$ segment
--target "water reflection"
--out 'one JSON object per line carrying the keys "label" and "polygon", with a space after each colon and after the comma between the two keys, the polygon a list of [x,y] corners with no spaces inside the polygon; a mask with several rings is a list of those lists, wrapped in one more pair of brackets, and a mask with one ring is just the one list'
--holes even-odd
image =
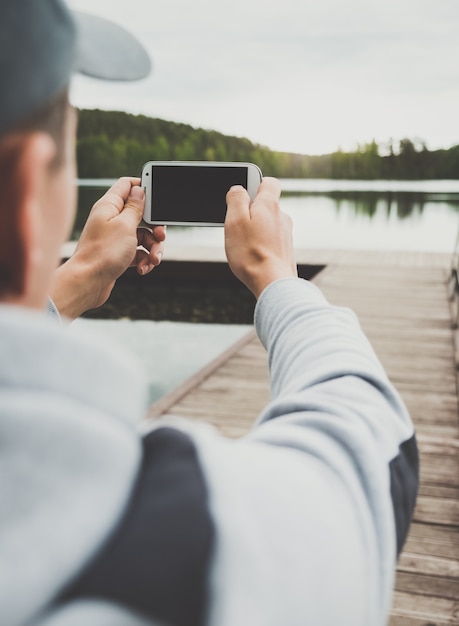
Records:
{"label": "water reflection", "polygon": [[454,211],[459,211],[459,194],[455,193],[396,192],[392,191],[383,192],[367,191],[340,191],[296,193],[288,192],[283,194],[283,198],[304,198],[321,197],[333,199],[338,214],[344,205],[347,211],[351,206],[355,215],[364,215],[371,218],[381,211],[389,218],[395,216],[401,220],[411,216],[416,213],[421,215],[426,204],[439,202],[449,204]]}
{"label": "water reflection", "polygon": [[[422,214],[425,204],[428,199],[426,194],[422,193],[410,192],[397,193],[391,192],[384,193],[366,192],[356,192],[353,194],[347,194],[347,200],[353,202],[355,213],[365,215],[372,217],[377,213],[378,209],[383,211],[388,219],[393,215],[402,220],[410,216],[414,213]],[[338,204],[341,199],[337,199]],[[331,194],[333,198],[335,194]]]}
{"label": "water reflection", "polygon": [[[394,249],[395,245],[402,249],[437,250],[450,252],[458,225],[459,203],[459,192],[437,189],[428,191],[406,190],[375,190],[325,189],[309,191],[283,191],[281,202],[283,210],[290,214],[294,220],[296,246],[301,247],[321,246],[330,247],[345,245],[357,249],[375,248]],[[207,246],[222,246],[222,229],[188,228],[176,228],[169,232],[168,240],[176,245]],[[91,186],[80,186],[79,191],[78,211],[71,239],[78,239],[93,203],[108,189],[106,185],[94,186],[95,180]],[[342,238],[337,242],[333,237],[338,229]],[[314,239],[310,239],[311,225],[314,225]]]}

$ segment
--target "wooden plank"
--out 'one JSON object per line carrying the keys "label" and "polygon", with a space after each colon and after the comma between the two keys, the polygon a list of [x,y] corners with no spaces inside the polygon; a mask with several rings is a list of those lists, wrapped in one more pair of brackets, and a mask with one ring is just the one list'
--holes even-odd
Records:
{"label": "wooden plank", "polygon": [[366,251],[342,250],[304,250],[298,249],[296,252],[297,261],[305,264],[310,263],[323,264],[329,266],[333,266],[348,267],[346,266],[371,268],[371,271],[376,271],[382,267],[396,267],[410,270],[423,268],[423,271],[441,270],[446,273],[449,269],[451,264],[451,255],[440,253],[432,253],[414,252],[410,253],[395,251],[388,253],[381,251],[375,251],[370,253]]}
{"label": "wooden plank", "polygon": [[416,595],[435,596],[452,600],[457,600],[458,596],[458,580],[442,577],[417,573],[411,574],[404,571],[397,571],[395,586],[395,590],[401,592],[408,592]]}
{"label": "wooden plank", "polygon": [[446,454],[456,456],[459,451],[459,439],[453,440],[448,438],[432,437],[427,437],[423,436],[418,438],[418,444],[423,453],[428,453],[432,452],[443,455]]}
{"label": "wooden plank", "polygon": [[[417,521],[427,523],[451,525],[459,525],[459,501],[422,496],[418,496],[417,502],[413,518]],[[457,478],[454,477],[455,484],[457,484]]]}
{"label": "wooden plank", "polygon": [[414,521],[410,528],[410,536],[414,537],[420,540],[424,540],[436,542],[450,547],[454,546],[459,547],[459,526],[452,527],[421,523]]}
{"label": "wooden plank", "polygon": [[[457,487],[459,483],[457,473],[455,470],[457,463],[451,464],[452,463],[446,464],[441,460],[435,463],[421,462],[420,471],[420,477],[422,482],[426,484],[437,485],[443,485],[453,487]],[[454,471],[449,471],[451,467]]]}
{"label": "wooden plank", "polygon": [[450,422],[455,426],[458,421],[458,400],[456,394],[451,392],[440,394],[436,391],[432,392],[425,391],[419,392],[407,389],[403,390],[399,389],[403,399],[412,414],[415,421],[425,421],[438,423],[441,422]]}
{"label": "wooden plank", "polygon": [[456,580],[456,593],[454,597],[459,597],[459,563],[456,559],[442,558],[435,556],[420,555],[407,552],[404,552],[400,557],[397,570],[412,573],[422,573],[427,575],[448,577]]}
{"label": "wooden plank", "polygon": [[416,426],[417,434],[421,433],[427,435],[431,435],[440,434],[445,437],[458,438],[459,436],[459,426],[453,426],[425,424],[418,425]]}
{"label": "wooden plank", "polygon": [[424,537],[424,538],[415,537],[411,531],[410,532],[405,545],[405,550],[414,553],[428,556],[450,558],[459,560],[459,538],[449,543],[445,543]]}
{"label": "wooden plank", "polygon": [[393,599],[393,609],[391,618],[389,622],[389,626],[457,626],[459,618],[459,604],[456,600],[452,600],[448,598],[440,598],[433,596],[399,591],[395,591]]}
{"label": "wooden plank", "polygon": [[[429,476],[425,470],[421,475],[421,479],[419,489],[419,496],[425,496],[455,500],[459,500],[459,485],[448,485],[440,484],[430,479],[430,474]],[[422,468],[422,461],[421,466]]]}

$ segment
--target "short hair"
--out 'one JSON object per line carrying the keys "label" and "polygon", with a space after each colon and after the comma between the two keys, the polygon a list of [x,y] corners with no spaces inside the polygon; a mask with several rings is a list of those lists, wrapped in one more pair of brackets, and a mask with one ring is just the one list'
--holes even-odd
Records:
{"label": "short hair", "polygon": [[25,250],[21,235],[19,208],[21,204],[23,191],[20,182],[20,162],[26,139],[30,133],[38,131],[44,132],[50,135],[56,144],[56,153],[50,165],[51,172],[57,169],[63,164],[65,157],[65,128],[69,106],[68,89],[66,89],[9,132],[0,138],[0,187],[1,191],[0,202],[0,298],[10,295],[20,295],[24,289]]}

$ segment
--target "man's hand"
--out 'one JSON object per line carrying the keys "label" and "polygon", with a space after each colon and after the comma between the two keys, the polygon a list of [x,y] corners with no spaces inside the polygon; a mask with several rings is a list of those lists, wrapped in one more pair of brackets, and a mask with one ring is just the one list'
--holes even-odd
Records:
{"label": "man's hand", "polygon": [[225,250],[232,271],[254,294],[257,299],[265,287],[279,278],[294,277],[298,275],[293,253],[292,230],[292,220],[279,208],[280,184],[275,178],[264,178],[252,205],[247,191],[241,186],[233,186],[227,194],[227,213],[225,223]]}
{"label": "man's hand", "polygon": [[108,298],[117,278],[129,267],[136,267],[139,274],[146,274],[161,262],[165,237],[165,227],[157,226],[151,230],[138,227],[143,215],[144,207],[144,191],[139,185],[141,179],[125,177],[118,180],[93,207],[87,221],[73,256],[56,271],[51,296],[61,314],[70,318],[75,318],[85,311],[102,305]]}

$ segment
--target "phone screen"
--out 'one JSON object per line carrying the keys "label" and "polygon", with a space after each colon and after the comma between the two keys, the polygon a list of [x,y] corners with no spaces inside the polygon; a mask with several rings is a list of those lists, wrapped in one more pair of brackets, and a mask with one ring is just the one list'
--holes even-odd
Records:
{"label": "phone screen", "polygon": [[185,166],[151,165],[151,220],[157,223],[166,222],[224,224],[226,212],[226,194],[232,185],[241,185],[247,188],[248,180],[248,172],[246,166]]}

